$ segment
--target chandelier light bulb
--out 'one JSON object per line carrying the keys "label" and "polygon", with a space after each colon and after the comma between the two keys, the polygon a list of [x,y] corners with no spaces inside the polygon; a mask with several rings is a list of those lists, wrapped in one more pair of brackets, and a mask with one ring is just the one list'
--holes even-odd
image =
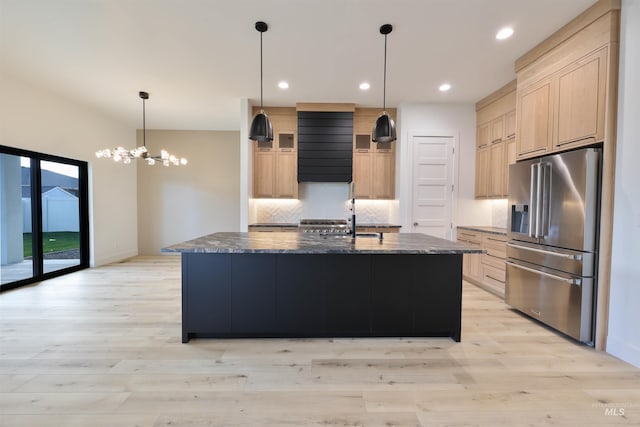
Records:
{"label": "chandelier light bulb", "polygon": [[155,165],[156,162],[155,161],[153,158],[148,158],[147,161],[148,165],[152,165],[151,166]]}
{"label": "chandelier light bulb", "polygon": [[183,165],[187,165],[188,162],[186,158],[185,159],[184,157],[180,159],[180,164]]}

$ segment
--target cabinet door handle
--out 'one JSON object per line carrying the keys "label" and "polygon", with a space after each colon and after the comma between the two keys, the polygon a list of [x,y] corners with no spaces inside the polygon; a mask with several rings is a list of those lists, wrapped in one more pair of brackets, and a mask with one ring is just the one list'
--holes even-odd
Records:
{"label": "cabinet door handle", "polygon": [[502,243],[505,243],[505,240],[498,239],[489,237],[487,237],[487,240],[490,240]]}
{"label": "cabinet door handle", "polygon": [[497,138],[499,139],[495,139],[491,141],[492,145],[494,143],[501,142],[502,140],[502,138]]}
{"label": "cabinet door handle", "polygon": [[519,269],[533,273],[537,274],[557,280],[562,281],[566,283],[574,285],[581,286],[581,279],[576,278],[576,279],[563,278],[554,274],[548,273],[538,270],[520,265],[516,264],[506,261],[506,264],[514,268]]}
{"label": "cabinet door handle", "polygon": [[485,276],[493,280],[497,281],[501,283],[505,283],[505,281],[494,277],[490,275],[487,275]]}
{"label": "cabinet door handle", "polygon": [[414,226],[419,226],[419,223],[418,222],[414,222],[413,225]]}
{"label": "cabinet door handle", "polygon": [[507,139],[514,137],[515,137],[516,134],[514,133],[516,132],[512,133],[508,135],[507,134]]}
{"label": "cabinet door handle", "polygon": [[549,255],[578,261],[582,261],[583,257],[579,254],[567,254],[555,252],[548,251],[515,244],[511,243],[507,243],[506,245],[513,248],[518,249],[523,249],[529,251],[540,253],[545,255]]}
{"label": "cabinet door handle", "polygon": [[595,142],[595,137],[580,137],[582,138],[578,138],[570,140],[555,144],[556,147],[561,147],[561,146],[570,144],[581,141],[590,141]]}

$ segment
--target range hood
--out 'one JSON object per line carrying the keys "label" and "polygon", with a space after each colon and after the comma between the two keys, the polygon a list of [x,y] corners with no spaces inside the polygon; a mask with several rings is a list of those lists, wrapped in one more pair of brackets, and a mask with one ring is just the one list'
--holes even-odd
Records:
{"label": "range hood", "polygon": [[298,182],[352,182],[353,135],[353,112],[330,112],[298,111]]}

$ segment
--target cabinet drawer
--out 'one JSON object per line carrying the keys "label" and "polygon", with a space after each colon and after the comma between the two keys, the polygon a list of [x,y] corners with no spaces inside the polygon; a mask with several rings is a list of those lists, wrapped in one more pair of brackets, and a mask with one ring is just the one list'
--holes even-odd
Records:
{"label": "cabinet drawer", "polygon": [[483,264],[491,266],[504,272],[505,268],[506,250],[506,243],[504,237],[497,235],[483,235],[482,248],[487,251],[483,256]]}
{"label": "cabinet drawer", "polygon": [[458,229],[457,232],[457,239],[464,242],[477,243],[481,243],[482,239],[479,233],[471,231]]}
{"label": "cabinet drawer", "polygon": [[506,273],[505,269],[498,269],[488,265],[483,265],[483,281],[487,283],[502,286],[506,283]]}
{"label": "cabinet drawer", "polygon": [[505,270],[499,270],[487,265],[483,265],[483,281],[484,286],[497,295],[504,296],[505,290],[505,277],[506,275]]}

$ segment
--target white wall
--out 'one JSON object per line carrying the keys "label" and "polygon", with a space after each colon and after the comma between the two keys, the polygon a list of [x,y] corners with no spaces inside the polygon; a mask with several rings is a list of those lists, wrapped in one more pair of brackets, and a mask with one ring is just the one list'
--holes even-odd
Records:
{"label": "white wall", "polygon": [[[215,232],[226,231],[240,231],[240,133],[235,131],[203,131],[147,130],[146,140],[148,149],[152,154],[164,149],[179,157],[187,157],[188,165],[164,167],[158,164],[152,166],[142,163],[138,164],[138,247],[141,255],[160,254],[161,248]],[[138,131],[138,144],[142,146],[142,132]]]}
{"label": "white wall", "polygon": [[408,143],[408,135],[417,131],[424,131],[428,133],[438,134],[455,135],[457,146],[455,147],[457,159],[454,183],[456,190],[456,199],[454,203],[454,225],[492,225],[492,205],[490,200],[474,200],[475,164],[476,127],[476,112],[473,104],[401,104],[398,109],[398,127],[397,166],[396,195],[399,199],[401,224],[406,232],[411,229],[411,196],[412,174],[410,155],[412,151]]}
{"label": "white wall", "polygon": [[90,241],[91,265],[99,265],[137,255],[137,236],[136,165],[123,165],[104,159],[98,160],[95,156],[95,150],[119,145],[133,147],[136,141],[135,128],[59,96],[26,83],[14,76],[0,74],[0,144],[89,162],[90,224]]}
{"label": "white wall", "polygon": [[636,0],[622,0],[622,6],[618,117],[613,239],[610,291],[609,326],[606,351],[640,368],[640,276],[640,196],[638,162],[640,155],[640,83],[640,51],[637,44],[640,39],[640,2]]}

